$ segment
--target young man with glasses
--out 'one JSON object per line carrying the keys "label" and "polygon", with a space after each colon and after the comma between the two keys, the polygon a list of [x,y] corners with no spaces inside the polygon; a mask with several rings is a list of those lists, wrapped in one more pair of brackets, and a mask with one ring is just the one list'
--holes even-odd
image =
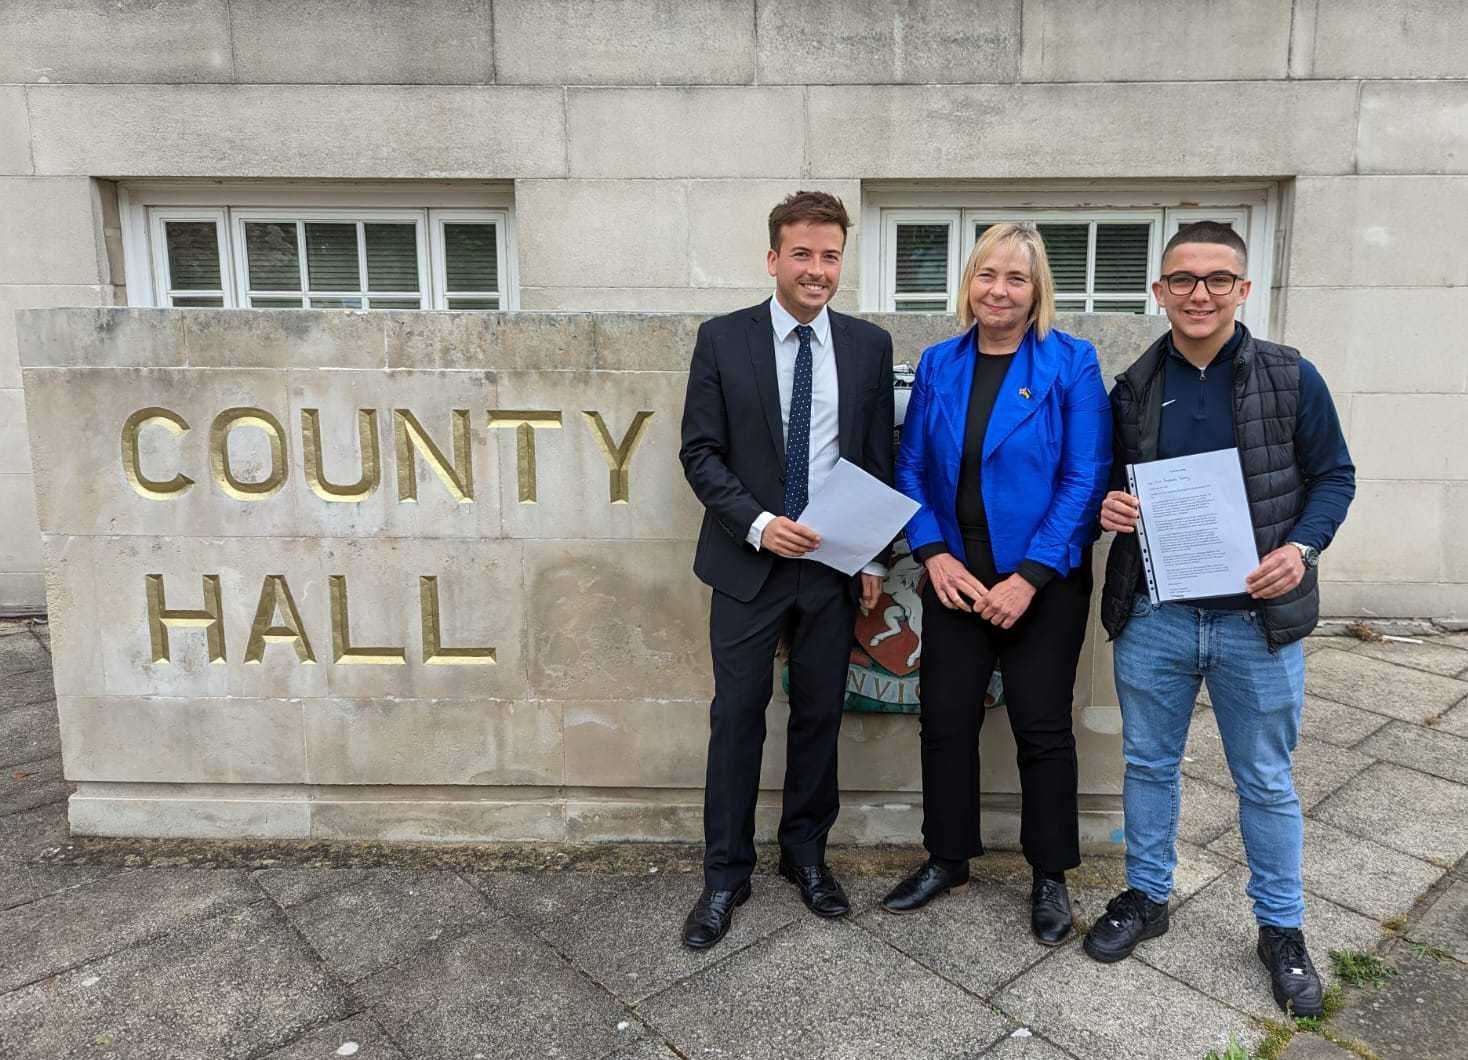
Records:
{"label": "young man with glasses", "polygon": [[[1250,874],[1247,888],[1258,925],[1257,955],[1268,970],[1276,1003],[1297,1017],[1322,1015],[1322,989],[1303,937],[1302,814],[1291,773],[1304,698],[1303,638],[1317,625],[1319,606],[1317,563],[1343,521],[1354,494],[1354,469],[1330,395],[1318,371],[1295,350],[1257,339],[1234,318],[1249,294],[1246,246],[1232,228],[1212,221],[1186,225],[1168,242],[1154,292],[1172,327],[1123,374],[1112,391],[1115,449],[1112,490],[1102,503],[1101,527],[1118,533],[1109,551],[1101,621],[1114,642],[1115,677],[1123,717],[1124,789],[1127,889],[1112,901],[1086,937],[1085,952],[1103,963],[1125,959],[1140,942],[1166,933],[1176,854],[1182,756],[1200,684],[1205,679],[1241,808],[1239,818]],[[1128,464],[1238,447],[1260,562],[1240,595],[1154,605],[1150,601],[1137,537],[1138,501],[1121,489]]]}

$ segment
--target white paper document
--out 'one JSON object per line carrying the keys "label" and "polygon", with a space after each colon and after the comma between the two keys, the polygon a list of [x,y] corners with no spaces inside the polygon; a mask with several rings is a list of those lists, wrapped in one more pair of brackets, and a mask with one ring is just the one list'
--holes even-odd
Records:
{"label": "white paper document", "polygon": [[918,509],[918,504],[845,459],[841,459],[825,479],[797,521],[821,535],[821,545],[802,557],[823,563],[848,575],[856,574],[892,541]]}
{"label": "white paper document", "polygon": [[1130,492],[1140,500],[1141,512],[1138,533],[1152,603],[1208,598],[1246,592],[1245,578],[1260,564],[1237,449],[1231,448],[1185,457],[1128,465]]}

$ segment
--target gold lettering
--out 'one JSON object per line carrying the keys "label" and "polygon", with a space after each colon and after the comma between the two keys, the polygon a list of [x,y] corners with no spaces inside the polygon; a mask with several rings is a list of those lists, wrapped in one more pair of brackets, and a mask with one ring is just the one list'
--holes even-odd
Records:
{"label": "gold lettering", "polygon": [[443,647],[442,640],[440,602],[437,578],[433,576],[420,576],[420,604],[424,657],[425,665],[495,665],[496,653],[494,647]]}
{"label": "gold lettering", "polygon": [[185,492],[193,483],[192,479],[180,472],[167,481],[149,479],[141,471],[139,438],[142,428],[156,423],[175,435],[181,435],[190,429],[189,424],[178,414],[162,407],[149,407],[134,412],[124,423],[121,435],[121,456],[126,479],[133,489],[143,497],[155,500],[170,500]]}
{"label": "gold lettering", "polygon": [[[245,663],[261,663],[267,643],[291,642],[298,658],[304,664],[314,664],[316,659],[285,577],[281,575],[268,575],[264,578],[259,602],[245,653]],[[277,611],[283,612],[284,624],[273,624]]]}
{"label": "gold lettering", "polygon": [[359,409],[357,415],[362,471],[359,481],[350,485],[340,485],[329,482],[323,472],[324,462],[318,409],[308,408],[301,411],[305,475],[309,488],[321,499],[331,502],[358,502],[372,494],[380,484],[381,473],[379,444],[375,409]]}
{"label": "gold lettering", "polygon": [[614,443],[600,412],[587,410],[582,412],[594,429],[597,442],[609,467],[609,482],[610,502],[616,504],[628,504],[630,491],[629,465],[631,456],[641,441],[647,424],[652,415],[652,411],[638,411],[620,443]]}
{"label": "gold lettering", "polygon": [[205,628],[209,660],[212,665],[226,662],[226,652],[221,600],[220,579],[218,575],[206,575],[202,576],[203,606],[202,610],[170,610],[166,607],[163,574],[145,575],[145,582],[151,645],[151,661],[155,663],[170,663],[170,646],[168,629],[173,628]]}
{"label": "gold lettering", "polygon": [[466,408],[451,410],[451,427],[453,458],[453,468],[413,414],[409,410],[393,409],[393,420],[399,503],[417,502],[417,476],[414,452],[420,454],[459,504],[472,503],[474,493],[469,412]]}
{"label": "gold lettering", "polygon": [[387,665],[406,665],[406,654],[404,648],[386,647],[352,647],[350,640],[347,585],[345,576],[331,575],[329,580],[334,662],[342,664]]}
{"label": "gold lettering", "polygon": [[535,429],[560,429],[562,425],[561,413],[557,411],[523,410],[490,410],[489,415],[489,426],[493,429],[516,429],[518,499],[521,504],[537,503],[537,491]]}
{"label": "gold lettering", "polygon": [[[239,500],[262,500],[274,495],[284,486],[288,473],[285,434],[278,420],[266,410],[252,407],[235,407],[222,412],[214,419],[210,432],[210,462],[215,482],[225,494]],[[257,482],[242,481],[233,474],[228,448],[228,436],[236,426],[254,426],[264,431],[269,439],[271,470],[266,478]]]}

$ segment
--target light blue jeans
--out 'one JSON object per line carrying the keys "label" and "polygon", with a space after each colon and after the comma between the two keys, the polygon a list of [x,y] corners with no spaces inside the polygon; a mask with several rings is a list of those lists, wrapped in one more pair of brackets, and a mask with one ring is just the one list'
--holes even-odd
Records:
{"label": "light blue jeans", "polygon": [[1239,799],[1239,822],[1251,876],[1247,889],[1259,924],[1300,928],[1305,914],[1301,870],[1303,831],[1301,807],[1293,784],[1291,756],[1297,742],[1304,697],[1304,655],[1299,641],[1270,653],[1262,627],[1252,612],[1202,610],[1180,604],[1153,606],[1144,594],[1134,598],[1131,619],[1114,646],[1115,676],[1123,720],[1125,842],[1127,883],[1157,902],[1165,902],[1172,892],[1181,794],[1180,767],[1200,682],[1206,679],[1228,764]]}

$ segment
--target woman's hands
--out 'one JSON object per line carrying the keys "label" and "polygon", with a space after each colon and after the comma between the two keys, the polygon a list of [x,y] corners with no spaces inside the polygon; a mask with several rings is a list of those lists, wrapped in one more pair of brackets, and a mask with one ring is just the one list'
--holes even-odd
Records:
{"label": "woman's hands", "polygon": [[973,613],[976,604],[982,601],[987,592],[981,584],[953,554],[945,552],[935,555],[924,562],[930,582],[939,601],[946,607]]}
{"label": "woman's hands", "polygon": [[1025,614],[1037,591],[1029,582],[1018,574],[1012,574],[988,591],[979,612],[981,617],[1002,629],[1009,629]]}

